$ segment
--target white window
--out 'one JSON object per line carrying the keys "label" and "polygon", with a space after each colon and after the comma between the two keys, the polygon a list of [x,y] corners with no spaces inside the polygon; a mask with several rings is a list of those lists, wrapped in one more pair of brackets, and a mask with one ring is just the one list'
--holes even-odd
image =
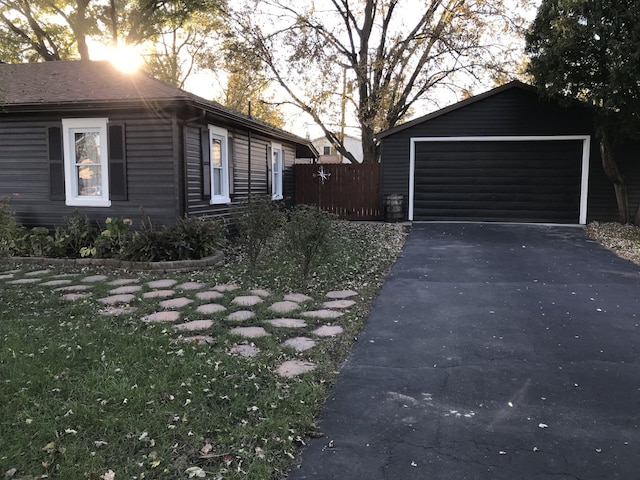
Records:
{"label": "white window", "polygon": [[211,177],[211,204],[230,203],[229,186],[228,146],[228,130],[209,125]]}
{"label": "white window", "polygon": [[279,144],[271,143],[272,159],[272,200],[279,200],[283,198],[283,153],[282,146]]}
{"label": "white window", "polygon": [[107,131],[107,118],[88,118],[86,119],[62,119],[64,152],[66,205],[73,206],[88,206],[107,207],[111,204],[109,198]]}

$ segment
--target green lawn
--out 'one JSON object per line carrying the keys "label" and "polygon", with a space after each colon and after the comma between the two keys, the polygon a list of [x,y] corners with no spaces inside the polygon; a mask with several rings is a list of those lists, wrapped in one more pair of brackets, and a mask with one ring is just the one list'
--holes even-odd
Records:
{"label": "green lawn", "polygon": [[[101,315],[104,308],[97,300],[114,288],[105,281],[95,283],[88,298],[72,301],[63,300],[62,292],[37,284],[10,284],[0,279],[0,409],[0,473],[7,478],[115,479],[170,478],[279,479],[288,470],[305,438],[316,433],[315,419],[353,340],[361,329],[374,297],[402,245],[406,232],[398,225],[363,225],[335,222],[332,233],[333,249],[308,280],[300,280],[280,245],[275,242],[254,270],[243,264],[239,255],[229,255],[226,266],[203,271],[177,274],[153,274],[91,269],[75,270],[39,265],[0,265],[0,274],[13,270],[13,279],[28,278],[27,272],[51,267],[48,278],[69,272],[76,283],[88,275],[103,274],[111,279],[139,277],[141,284],[164,277],[213,285],[235,283],[240,289],[217,301],[229,309],[224,314],[204,315],[197,313],[196,291],[177,294],[195,301],[181,310],[181,321],[208,318],[215,322],[205,333],[214,338],[211,344],[198,345],[181,342],[171,323],[149,324],[141,321],[142,316],[159,310],[158,299],[142,299],[142,290],[130,304],[132,312],[116,316]],[[268,325],[263,320],[284,316],[268,311],[267,306],[289,292],[305,293],[313,298],[304,309],[321,309],[327,291],[350,288],[358,292],[355,304],[336,320],[307,319],[308,326],[297,332]],[[269,301],[252,308],[258,317],[242,325],[262,325],[270,336],[246,341],[261,349],[257,357],[249,358],[229,354],[229,350],[243,340],[229,332],[237,324],[226,320],[235,295],[247,295],[255,287],[270,290]],[[297,334],[312,337],[311,330],[328,323],[341,326],[345,332],[335,337],[318,339],[315,347],[302,353],[281,345],[284,340]],[[315,371],[288,379],[275,374],[276,367],[289,358],[316,363]]]}

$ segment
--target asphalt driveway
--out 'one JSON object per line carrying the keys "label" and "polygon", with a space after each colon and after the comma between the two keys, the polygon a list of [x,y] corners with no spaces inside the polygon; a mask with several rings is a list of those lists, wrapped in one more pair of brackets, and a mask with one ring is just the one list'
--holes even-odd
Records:
{"label": "asphalt driveway", "polygon": [[324,436],[310,440],[301,457],[301,463],[290,472],[288,480],[313,479],[351,480],[406,479],[640,479],[640,268],[613,255],[586,237],[581,228],[557,226],[431,223],[414,225],[406,246],[379,295],[365,327],[339,377],[318,425]]}

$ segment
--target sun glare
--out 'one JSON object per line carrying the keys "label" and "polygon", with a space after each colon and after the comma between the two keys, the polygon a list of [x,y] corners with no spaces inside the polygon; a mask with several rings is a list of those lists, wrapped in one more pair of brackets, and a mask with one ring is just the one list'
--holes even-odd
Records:
{"label": "sun glare", "polygon": [[137,52],[136,47],[128,45],[119,45],[115,47],[102,45],[96,42],[91,42],[89,46],[92,60],[108,60],[119,70],[125,73],[134,73],[143,65],[144,61],[142,56]]}

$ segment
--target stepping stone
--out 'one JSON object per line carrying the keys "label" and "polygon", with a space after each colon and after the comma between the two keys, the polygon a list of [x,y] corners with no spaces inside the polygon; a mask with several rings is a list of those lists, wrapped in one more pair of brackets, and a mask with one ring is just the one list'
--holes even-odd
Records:
{"label": "stepping stone", "polygon": [[180,324],[174,326],[174,329],[182,331],[192,331],[205,330],[209,328],[213,325],[213,320],[195,320]]}
{"label": "stepping stone", "polygon": [[15,274],[21,271],[19,270],[21,269],[13,269],[15,270],[11,270],[0,272],[0,274],[4,275],[7,274]]}
{"label": "stepping stone", "polygon": [[298,319],[282,318],[278,319],[268,320],[267,322],[275,327],[286,328],[303,328],[307,326],[306,321]]}
{"label": "stepping stone", "polygon": [[333,301],[326,302],[322,305],[327,309],[336,308],[348,308],[354,305],[356,302],[352,300],[335,300]]}
{"label": "stepping stone", "polygon": [[120,286],[127,285],[140,282],[140,278],[122,278],[124,279],[119,279],[108,282],[108,285],[116,286]]}
{"label": "stepping stone", "polygon": [[214,341],[213,337],[206,335],[196,335],[194,336],[182,337],[176,340],[187,343],[199,345],[204,344],[212,344]]}
{"label": "stepping stone", "polygon": [[51,278],[55,279],[59,279],[76,277],[80,274],[74,273],[66,273],[62,274],[52,275]]}
{"label": "stepping stone", "polygon": [[270,306],[269,309],[277,313],[288,313],[295,310],[299,309],[300,305],[298,303],[291,301],[283,301],[281,302],[277,302]]}
{"label": "stepping stone", "polygon": [[27,272],[23,275],[28,276],[40,276],[51,272],[51,270],[47,269],[43,270],[40,270]]}
{"label": "stepping stone", "polygon": [[107,279],[108,277],[105,275],[91,275],[93,276],[88,276],[81,279],[81,282],[88,283],[94,283],[102,281]]}
{"label": "stepping stone", "polygon": [[163,312],[158,312],[144,316],[141,320],[146,323],[169,322],[173,322],[178,320],[180,316],[180,313],[176,311],[165,311]]}
{"label": "stepping stone", "polygon": [[152,291],[143,293],[142,297],[146,299],[153,298],[165,298],[173,296],[175,294],[175,290],[154,290]]}
{"label": "stepping stone", "polygon": [[25,279],[20,279],[7,282],[7,283],[12,284],[32,284],[41,282],[41,278],[23,278]]}
{"label": "stepping stone", "polygon": [[93,287],[90,285],[71,285],[69,286],[56,288],[54,291],[68,291],[72,292],[85,291],[90,289]]}
{"label": "stepping stone", "polygon": [[170,279],[160,279],[162,280],[150,281],[152,282],[147,282],[147,285],[151,288],[168,288],[172,287],[178,283],[176,280]]}
{"label": "stepping stone", "polygon": [[330,319],[337,318],[344,315],[344,313],[331,310],[324,309],[322,310],[310,311],[301,313],[301,315],[305,317],[310,318]]}
{"label": "stepping stone", "polygon": [[181,308],[193,302],[193,300],[183,297],[174,298],[162,301],[158,304],[163,308],[169,309],[176,308]]}
{"label": "stepping stone", "polygon": [[200,282],[187,282],[176,286],[175,288],[185,290],[191,291],[195,290],[199,290],[206,287],[206,285]]}
{"label": "stepping stone", "polygon": [[110,306],[103,309],[98,312],[102,315],[109,316],[115,316],[133,313],[136,309],[132,307],[116,307]]}
{"label": "stepping stone", "polygon": [[316,345],[316,342],[310,338],[306,337],[297,337],[286,340],[282,345],[285,346],[290,347],[294,349],[299,352],[303,352],[312,348]]}
{"label": "stepping stone", "polygon": [[232,301],[232,303],[242,306],[252,306],[263,302],[262,298],[256,295],[250,296],[241,296],[235,297]]}
{"label": "stepping stone", "polygon": [[223,294],[217,291],[202,291],[204,292],[198,292],[195,297],[201,300],[205,301],[223,298],[224,296]]}
{"label": "stepping stone", "polygon": [[141,291],[142,290],[142,286],[136,285],[131,285],[127,286],[122,286],[115,289],[110,290],[109,293],[113,295],[122,294],[132,293]]}
{"label": "stepping stone", "polygon": [[311,362],[296,360],[291,360],[285,362],[278,367],[277,371],[278,375],[284,377],[289,378],[303,374],[312,371],[316,368],[315,364]]}
{"label": "stepping stone", "polygon": [[4,280],[14,278],[14,274],[4,274],[0,275],[0,280]]}
{"label": "stepping stone", "polygon": [[303,294],[295,293],[290,293],[292,294],[287,294],[283,297],[286,301],[290,301],[298,303],[301,303],[306,302],[312,300],[312,297]]}
{"label": "stepping stone", "polygon": [[249,292],[253,295],[256,295],[262,297],[268,297],[272,294],[267,290],[263,289],[254,289]]}
{"label": "stepping stone", "polygon": [[311,333],[319,337],[330,337],[338,335],[343,333],[343,328],[339,326],[332,326],[326,325],[321,327],[311,332]]}
{"label": "stepping stone", "polygon": [[43,286],[52,286],[67,285],[72,283],[72,281],[70,280],[63,279],[60,279],[56,280],[51,280],[40,284]]}
{"label": "stepping stone", "polygon": [[260,353],[260,349],[254,345],[244,344],[236,345],[230,349],[230,354],[238,355],[246,358],[250,358],[255,357]]}
{"label": "stepping stone", "polygon": [[237,311],[232,313],[228,315],[227,319],[231,321],[245,321],[251,319],[255,317],[255,313],[251,311],[245,310],[240,310],[242,311]]}
{"label": "stepping stone", "polygon": [[98,301],[106,305],[112,305],[122,303],[129,303],[135,299],[135,295],[131,294],[117,294],[119,295],[114,295],[98,299]]}
{"label": "stepping stone", "polygon": [[62,296],[62,299],[66,301],[75,301],[89,297],[90,297],[90,294],[74,293],[70,293]]}
{"label": "stepping stone", "polygon": [[267,336],[269,335],[264,328],[260,327],[236,327],[238,328],[231,329],[230,332],[232,334],[241,336],[247,338],[257,338]]}
{"label": "stepping stone", "polygon": [[220,292],[228,292],[237,290],[239,288],[237,285],[233,284],[224,284],[220,285],[217,285],[212,288]]}
{"label": "stepping stone", "polygon": [[209,314],[221,312],[226,310],[227,309],[223,306],[218,304],[204,304],[197,307],[196,311],[203,314]]}
{"label": "stepping stone", "polygon": [[326,294],[326,297],[333,299],[343,299],[358,295],[358,293],[352,290],[342,290],[340,291],[331,291]]}

